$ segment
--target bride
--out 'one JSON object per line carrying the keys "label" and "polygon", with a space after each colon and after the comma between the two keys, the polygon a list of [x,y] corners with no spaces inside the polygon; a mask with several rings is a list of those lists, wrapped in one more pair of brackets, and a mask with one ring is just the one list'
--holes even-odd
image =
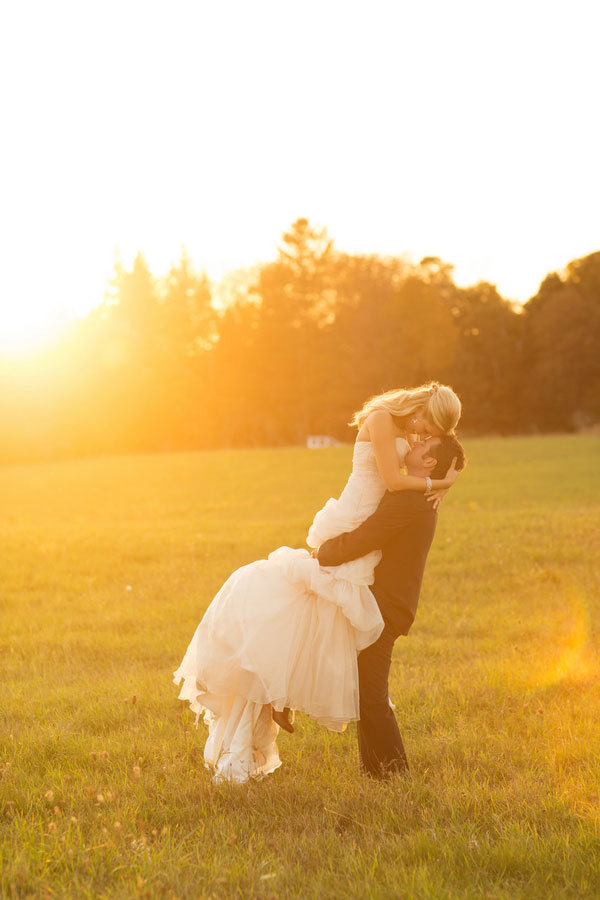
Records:
{"label": "bride", "polygon": [[[359,718],[357,653],[378,639],[384,625],[370,586],[381,555],[380,550],[334,568],[321,567],[308,550],[283,547],[233,573],[212,600],[173,678],[176,685],[184,681],[178,698],[188,701],[198,720],[202,713],[209,729],[203,758],[217,780],[240,782],[271,773],[281,765],[276,740],[280,726],[293,731],[287,717],[289,709],[302,710],[333,731],[344,731],[346,724]],[[386,490],[424,491],[436,505],[458,475],[453,464],[444,479],[432,480],[403,474],[402,464],[413,437],[436,436],[453,432],[461,413],[460,401],[450,387],[433,383],[413,389],[391,391],[370,399],[351,421],[358,429],[350,478],[338,500],[331,498],[315,516],[306,541],[311,549],[344,532],[352,531],[374,512]]]}

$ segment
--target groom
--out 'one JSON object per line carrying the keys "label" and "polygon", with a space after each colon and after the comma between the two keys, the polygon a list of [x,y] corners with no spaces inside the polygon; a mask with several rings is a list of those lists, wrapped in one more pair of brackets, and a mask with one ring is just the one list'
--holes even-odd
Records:
{"label": "groom", "polygon": [[[407,491],[386,492],[376,511],[353,532],[343,534],[324,543],[318,550],[318,560],[322,566],[336,566],[362,556],[376,549],[383,549],[382,559],[375,570],[375,579],[371,589],[378,603],[384,622],[384,629],[378,640],[360,653],[358,658],[360,702],[360,720],[358,724],[359,754],[363,771],[380,778],[391,772],[404,772],[408,770],[406,755],[395,717],[389,704],[388,678],[394,642],[398,636],[407,634],[415,617],[426,559],[435,532],[437,513],[421,492]],[[465,460],[464,451],[455,436],[432,437],[413,446],[405,458],[407,473],[412,476],[443,478],[455,456],[457,469],[463,469]]]}

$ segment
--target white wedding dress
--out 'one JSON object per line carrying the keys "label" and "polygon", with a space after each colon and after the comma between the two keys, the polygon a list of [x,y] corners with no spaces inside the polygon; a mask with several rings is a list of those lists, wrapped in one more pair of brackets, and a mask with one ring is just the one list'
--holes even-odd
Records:
{"label": "white wedding dress", "polygon": [[[343,731],[347,723],[359,718],[357,653],[378,639],[384,624],[375,599],[369,588],[381,555],[379,550],[337,567],[321,567],[308,551],[283,546],[272,552],[266,560],[258,560],[235,571],[212,600],[188,647],[173,680],[178,686],[183,681],[179,698],[188,701],[198,718],[202,713],[209,729],[204,756],[216,779],[240,782],[272,772],[281,765],[276,740],[279,728],[272,719],[270,703],[277,711],[287,707],[303,711],[334,731]],[[313,548],[344,532],[352,531],[375,511],[385,491],[371,442],[357,442],[354,447],[352,473],[339,499],[331,498],[315,516],[306,541]],[[403,438],[397,438],[398,453],[402,461],[410,446]]]}

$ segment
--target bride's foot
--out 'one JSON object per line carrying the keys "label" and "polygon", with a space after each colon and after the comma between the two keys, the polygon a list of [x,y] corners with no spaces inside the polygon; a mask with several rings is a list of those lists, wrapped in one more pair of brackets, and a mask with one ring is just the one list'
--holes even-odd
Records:
{"label": "bride's foot", "polygon": [[294,733],[294,728],[289,719],[290,708],[285,707],[283,711],[272,709],[273,720],[282,728],[289,733]]}

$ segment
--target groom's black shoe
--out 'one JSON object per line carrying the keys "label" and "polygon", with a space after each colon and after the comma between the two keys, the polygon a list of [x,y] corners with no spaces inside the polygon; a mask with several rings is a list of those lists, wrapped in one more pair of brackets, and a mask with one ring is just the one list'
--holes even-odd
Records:
{"label": "groom's black shoe", "polygon": [[294,728],[289,719],[290,709],[286,706],[282,712],[274,709],[272,711],[273,720],[282,728],[289,733],[294,733]]}

